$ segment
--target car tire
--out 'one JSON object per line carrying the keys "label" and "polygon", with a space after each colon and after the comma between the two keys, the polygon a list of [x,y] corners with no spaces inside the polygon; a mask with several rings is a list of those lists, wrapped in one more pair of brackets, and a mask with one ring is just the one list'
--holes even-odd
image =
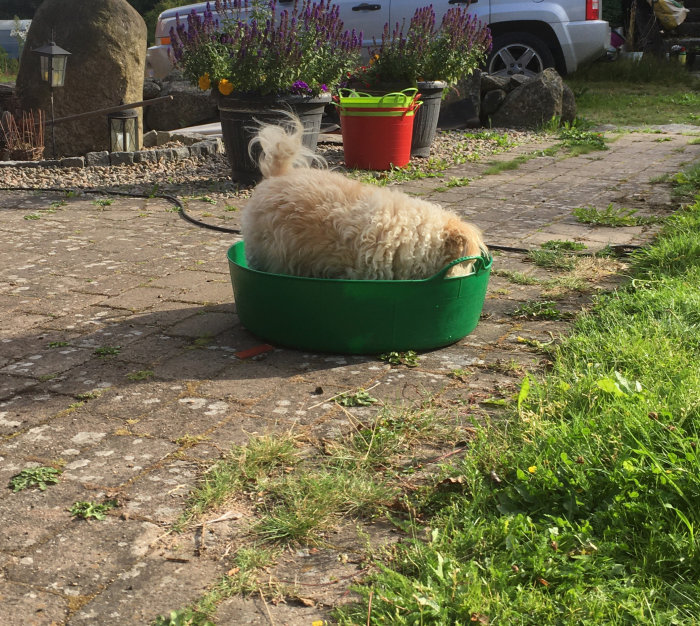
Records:
{"label": "car tire", "polygon": [[553,55],[546,43],[539,38],[528,33],[513,32],[494,37],[492,48],[486,63],[486,71],[490,74],[500,76],[510,76],[516,74],[521,74],[531,77],[538,74],[548,67],[554,67],[555,63]]}

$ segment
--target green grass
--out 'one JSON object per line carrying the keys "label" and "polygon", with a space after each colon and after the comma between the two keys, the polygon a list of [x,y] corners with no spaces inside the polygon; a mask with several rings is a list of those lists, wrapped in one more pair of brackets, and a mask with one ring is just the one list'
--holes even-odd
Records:
{"label": "green grass", "polygon": [[529,251],[527,256],[528,260],[538,266],[552,269],[573,270],[577,263],[576,257],[560,249],[544,249],[542,250],[533,250]]}
{"label": "green grass", "polygon": [[578,207],[572,211],[577,220],[582,223],[613,227],[634,226],[659,223],[662,218],[652,216],[646,217],[637,215],[638,210],[619,207],[615,207],[611,202],[606,208],[601,210],[594,206]]}
{"label": "green grass", "polygon": [[215,626],[208,618],[215,613],[218,605],[225,599],[236,594],[248,595],[264,588],[269,595],[275,595],[271,591],[270,584],[265,582],[265,568],[273,564],[277,556],[277,552],[263,546],[253,545],[254,546],[240,548],[236,553],[233,559],[233,566],[228,573],[224,576],[197,601],[186,608],[170,612],[166,615],[160,615],[152,622],[152,626]]}
{"label": "green grass", "polygon": [[409,537],[376,559],[377,571],[355,588],[364,601],[337,610],[340,624],[441,625],[479,623],[532,625],[553,624],[698,624],[700,613],[700,473],[700,243],[700,195],[695,202],[666,222],[656,244],[631,256],[628,285],[596,299],[592,311],[577,318],[570,333],[550,352],[551,369],[539,378],[527,376],[500,420],[476,426],[476,439],[463,459],[444,466],[442,472],[412,498]]}
{"label": "green grass", "polygon": [[154,371],[150,370],[139,370],[126,374],[126,378],[131,381],[140,381],[147,380],[154,377],[155,375]]}
{"label": "green grass", "polygon": [[549,240],[539,245],[543,250],[555,250],[576,251],[580,251],[586,249],[585,245],[581,243],[567,240]]}
{"label": "green grass", "polygon": [[492,270],[494,275],[504,277],[514,284],[525,285],[541,284],[542,280],[532,275],[517,271],[495,268],[497,269]]}
{"label": "green grass", "polygon": [[554,301],[550,300],[534,300],[523,303],[516,308],[512,315],[517,318],[537,320],[558,320],[566,318],[567,314],[561,312]]}
{"label": "green grass", "polygon": [[674,186],[674,194],[681,197],[685,196],[690,197],[700,188],[700,162],[697,162],[683,171],[673,175],[670,179]]}
{"label": "green grass", "polygon": [[484,175],[495,175],[507,171],[515,170],[534,156],[531,155],[519,155],[510,160],[502,161],[494,161],[490,162],[487,168],[483,172]]}
{"label": "green grass", "polygon": [[121,351],[121,346],[102,346],[95,349],[93,353],[100,357],[106,357],[118,355]]}
{"label": "green grass", "polygon": [[602,62],[596,63],[569,76],[566,81],[576,94],[577,115],[594,124],[611,124],[620,126],[665,124],[672,123],[700,124],[700,94],[698,90],[698,81],[682,66],[677,63],[645,58],[639,63],[628,60],[619,60],[613,63]]}

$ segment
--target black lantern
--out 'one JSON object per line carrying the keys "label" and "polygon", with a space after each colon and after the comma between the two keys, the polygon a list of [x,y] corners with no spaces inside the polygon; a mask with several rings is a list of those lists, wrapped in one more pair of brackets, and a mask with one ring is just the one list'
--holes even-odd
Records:
{"label": "black lantern", "polygon": [[126,109],[120,111],[108,114],[108,124],[110,147],[110,152],[133,152],[138,150],[138,115],[135,109]]}
{"label": "black lantern", "polygon": [[64,85],[67,58],[71,53],[61,48],[52,41],[50,43],[32,51],[40,56],[40,68],[42,80],[48,83],[51,88],[56,87],[60,87]]}
{"label": "black lantern", "polygon": [[53,87],[60,87],[64,85],[67,58],[71,53],[57,46],[53,40],[53,33],[52,36],[52,41],[48,44],[31,51],[40,55],[40,72],[42,80],[48,83],[50,88],[51,120],[53,158],[56,158],[56,151],[54,125],[54,104]]}

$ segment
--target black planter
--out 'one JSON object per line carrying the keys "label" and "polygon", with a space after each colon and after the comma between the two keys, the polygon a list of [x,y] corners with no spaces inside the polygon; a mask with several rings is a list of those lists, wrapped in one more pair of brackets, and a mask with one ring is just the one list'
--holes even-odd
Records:
{"label": "black planter", "polygon": [[318,97],[295,96],[277,97],[245,96],[233,94],[229,96],[218,96],[218,103],[223,139],[227,156],[231,167],[231,176],[234,181],[244,184],[253,184],[261,180],[261,174],[257,166],[257,158],[259,154],[259,147],[254,148],[252,158],[247,147],[261,123],[279,123],[285,120],[284,111],[294,113],[301,121],[305,130],[302,144],[315,151],[319,135],[324,108],[331,100],[330,94],[324,94]]}
{"label": "black planter", "polygon": [[423,103],[416,112],[413,129],[413,136],[411,146],[411,156],[420,157],[429,157],[430,149],[435,138],[443,93],[448,84],[441,81],[426,81],[417,83],[420,99]]}

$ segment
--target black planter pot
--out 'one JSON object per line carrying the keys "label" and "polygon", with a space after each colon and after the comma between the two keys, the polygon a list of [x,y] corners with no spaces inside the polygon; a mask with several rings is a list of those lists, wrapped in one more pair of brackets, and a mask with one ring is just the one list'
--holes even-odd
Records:
{"label": "black planter pot", "polygon": [[277,97],[245,96],[233,94],[229,96],[219,96],[217,101],[222,129],[222,135],[226,152],[231,168],[231,176],[234,181],[244,184],[253,184],[261,180],[261,174],[257,166],[257,158],[259,154],[259,148],[253,150],[252,159],[248,149],[249,143],[256,133],[260,123],[279,123],[286,119],[283,111],[292,112],[299,118],[305,129],[303,145],[315,151],[319,135],[324,108],[331,100],[331,94],[324,94],[318,97],[295,96]]}
{"label": "black planter pot", "polygon": [[420,157],[429,157],[430,149],[436,134],[443,92],[447,86],[447,82],[437,81],[417,83],[420,99],[423,104],[417,109],[414,121],[411,149],[411,156]]}

